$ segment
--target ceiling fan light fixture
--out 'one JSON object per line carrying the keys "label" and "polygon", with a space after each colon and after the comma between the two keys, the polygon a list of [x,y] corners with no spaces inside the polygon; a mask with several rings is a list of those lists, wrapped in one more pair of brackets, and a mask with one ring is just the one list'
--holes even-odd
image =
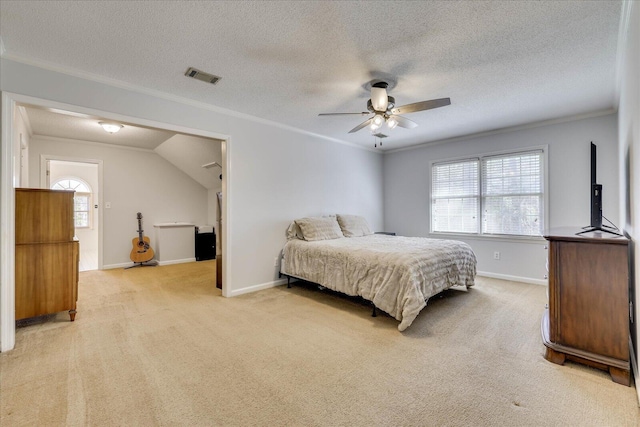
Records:
{"label": "ceiling fan light fixture", "polygon": [[[386,123],[388,129],[391,130],[400,127],[408,129],[413,129],[419,124],[403,116],[405,114],[429,110],[446,106],[451,104],[450,98],[443,98],[417,102],[396,107],[395,98],[387,94],[388,83],[383,81],[374,80],[367,84],[367,88],[369,88],[371,93],[371,97],[367,102],[367,109],[373,116],[358,125],[349,131],[349,134],[357,132],[368,127],[373,135]],[[340,115],[367,115],[367,112],[353,112],[349,113],[323,113],[319,116]]]}
{"label": "ceiling fan light fixture", "polygon": [[380,114],[375,114],[375,115],[371,120],[370,128],[372,132],[374,132],[381,127],[384,122],[384,117]]}
{"label": "ceiling fan light fixture", "polygon": [[99,122],[99,125],[107,132],[111,134],[118,132],[119,130],[123,128],[123,125],[115,123],[101,122]]}

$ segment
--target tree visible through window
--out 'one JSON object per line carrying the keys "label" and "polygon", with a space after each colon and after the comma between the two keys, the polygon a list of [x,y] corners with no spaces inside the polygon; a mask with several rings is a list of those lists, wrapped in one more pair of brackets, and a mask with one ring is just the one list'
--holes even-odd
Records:
{"label": "tree visible through window", "polygon": [[448,232],[493,235],[540,236],[543,230],[544,200],[543,151],[538,149],[529,151],[432,164],[431,221],[431,232]]}
{"label": "tree visible through window", "polygon": [[51,189],[56,190],[70,190],[75,191],[74,196],[74,222],[76,228],[86,228],[91,227],[91,200],[92,192],[90,186],[86,183],[78,178],[66,178],[57,181],[51,185]]}

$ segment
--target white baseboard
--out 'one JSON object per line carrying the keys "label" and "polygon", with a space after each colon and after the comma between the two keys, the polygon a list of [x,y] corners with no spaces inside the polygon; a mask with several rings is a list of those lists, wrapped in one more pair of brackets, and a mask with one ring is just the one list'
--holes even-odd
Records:
{"label": "white baseboard", "polygon": [[283,278],[275,281],[263,283],[235,290],[232,290],[229,296],[232,297],[244,294],[266,289],[278,286],[287,283],[287,278]]}
{"label": "white baseboard", "polygon": [[123,268],[131,266],[134,263],[130,262],[126,262],[128,263],[123,263],[104,265],[102,266],[102,270],[115,269]]}
{"label": "white baseboard", "polygon": [[162,266],[169,265],[185,263],[196,262],[196,258],[194,257],[195,258],[180,259],[176,260],[160,261],[157,263]]}
{"label": "white baseboard", "polygon": [[[192,258],[182,259],[176,260],[162,261],[158,261],[158,265],[162,266],[167,265],[178,264],[185,263],[196,262],[196,257]],[[104,270],[130,267],[135,264],[131,262],[121,263],[115,264],[103,265],[102,269]]]}
{"label": "white baseboard", "polygon": [[[476,275],[490,278],[494,278],[538,285],[547,286],[547,280],[508,275],[478,271]],[[255,285],[244,288],[231,291],[230,297],[236,296],[269,288],[281,285],[287,283],[287,279],[285,278],[274,281]]]}
{"label": "white baseboard", "polygon": [[513,281],[538,285],[547,286],[548,282],[546,279],[537,279],[525,277],[516,276],[500,274],[495,273],[478,271],[477,274],[479,276]]}

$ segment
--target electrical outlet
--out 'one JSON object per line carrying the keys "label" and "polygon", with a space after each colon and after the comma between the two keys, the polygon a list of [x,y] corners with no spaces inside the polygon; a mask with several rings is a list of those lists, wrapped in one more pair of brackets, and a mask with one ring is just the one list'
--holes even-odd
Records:
{"label": "electrical outlet", "polygon": [[274,260],[274,267],[277,267],[278,265],[278,257],[275,257]]}
{"label": "electrical outlet", "polygon": [[494,260],[500,260],[500,253],[499,251],[495,251],[493,256]]}

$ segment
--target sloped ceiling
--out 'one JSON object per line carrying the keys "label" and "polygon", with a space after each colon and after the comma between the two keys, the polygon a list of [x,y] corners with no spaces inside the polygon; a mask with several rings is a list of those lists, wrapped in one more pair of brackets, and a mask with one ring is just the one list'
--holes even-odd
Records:
{"label": "sloped ceiling", "polygon": [[[357,116],[318,118],[318,113],[364,111],[369,94],[365,84],[377,78],[389,81],[398,105],[450,96],[452,105],[434,110],[414,113],[407,117],[419,123],[418,129],[391,129],[384,148],[391,149],[485,131],[615,108],[616,57],[622,1],[425,1],[407,2],[315,1],[147,2],[139,1],[4,1],[0,2],[0,33],[7,58],[51,65],[75,72],[87,73],[248,114],[351,143],[370,147],[374,141],[366,129],[354,134],[346,133],[363,119]],[[184,72],[191,66],[223,77],[216,86],[184,77]]]}
{"label": "sloped ceiling", "polygon": [[55,111],[27,106],[23,107],[35,135],[50,136],[75,140],[96,142],[115,145],[126,146],[153,150],[176,133],[174,132],[125,124],[121,130],[113,134],[107,133],[99,124],[102,118],[58,110]]}
{"label": "sloped ceiling", "polygon": [[221,141],[180,134],[176,134],[164,142],[155,149],[155,152],[189,175],[193,179],[209,190],[217,189],[221,187],[221,182],[219,177],[222,172],[221,167],[203,168],[204,165],[216,162],[222,166]]}
{"label": "sloped ceiling", "polygon": [[33,136],[52,137],[141,149],[152,150],[203,186],[210,190],[219,189],[221,185],[219,177],[222,171],[220,167],[206,169],[201,166],[205,164],[215,162],[222,165],[221,145],[223,141],[181,134],[165,130],[124,123],[124,127],[116,133],[112,134],[106,133],[99,123],[103,118],[59,110],[52,110],[29,106],[20,106],[24,117],[28,122]]}

